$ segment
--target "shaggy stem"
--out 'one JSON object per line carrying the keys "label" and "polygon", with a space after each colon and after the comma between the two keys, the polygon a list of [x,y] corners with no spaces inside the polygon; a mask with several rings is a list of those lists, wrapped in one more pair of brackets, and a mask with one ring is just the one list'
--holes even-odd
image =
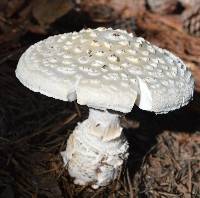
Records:
{"label": "shaggy stem", "polygon": [[75,178],[74,182],[77,184],[82,185],[92,184],[92,188],[97,188],[100,186],[104,186],[108,184],[118,176],[119,172],[124,160],[128,158],[127,148],[128,150],[128,144],[122,132],[122,129],[119,124],[119,118],[117,114],[112,114],[106,111],[101,111],[90,109],[89,115],[88,119],[78,125],[68,139],[66,151],[62,152],[62,156],[65,164],[67,164],[68,170],[70,175]]}

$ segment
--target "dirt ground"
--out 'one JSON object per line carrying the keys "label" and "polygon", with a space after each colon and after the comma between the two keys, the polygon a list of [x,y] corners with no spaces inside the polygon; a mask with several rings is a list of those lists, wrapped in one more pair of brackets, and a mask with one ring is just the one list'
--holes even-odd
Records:
{"label": "dirt ground", "polygon": [[[66,198],[70,197],[87,198],[141,197],[160,198],[200,198],[200,0],[182,0],[178,1],[172,0],[82,0],[0,0],[0,154],[0,198],[28,197],[37,198]],[[144,38],[153,43],[172,52],[182,58],[192,72],[195,80],[195,91],[193,101],[187,106],[164,115],[158,115],[140,110],[136,107],[127,115],[121,119],[130,147],[130,157],[121,171],[121,177],[108,186],[95,190],[87,186],[79,186],[75,185],[65,169],[59,152],[66,148],[66,141],[77,123],[87,118],[88,114],[88,108],[79,104],[59,101],[31,91],[22,85],[15,76],[15,71],[19,58],[28,47],[36,42],[56,34],[80,30],[84,28],[93,28],[101,26],[124,29]]]}

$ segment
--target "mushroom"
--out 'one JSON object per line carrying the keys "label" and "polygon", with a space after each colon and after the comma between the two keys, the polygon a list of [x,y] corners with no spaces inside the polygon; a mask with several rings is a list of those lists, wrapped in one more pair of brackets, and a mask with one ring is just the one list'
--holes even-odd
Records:
{"label": "mushroom", "polygon": [[[189,102],[193,95],[194,81],[185,64],[177,57],[168,51],[157,47],[140,37],[136,37],[132,34],[122,30],[114,30],[110,28],[99,28],[95,29],[85,29],[78,32],[68,33],[52,36],[29,47],[21,57],[16,70],[16,76],[25,86],[32,90],[54,98],[66,101],[72,101],[76,100],[81,105],[87,105],[89,108],[89,117],[75,128],[68,140],[66,150],[61,153],[64,162],[75,183],[81,185],[90,185],[94,188],[101,186],[105,186],[118,177],[119,173],[124,161],[128,158],[128,143],[124,135],[121,127],[119,121],[120,116],[119,112],[126,113],[130,112],[135,104],[141,109],[158,113],[166,113],[185,105]],[[114,110],[112,113],[108,110]]]}

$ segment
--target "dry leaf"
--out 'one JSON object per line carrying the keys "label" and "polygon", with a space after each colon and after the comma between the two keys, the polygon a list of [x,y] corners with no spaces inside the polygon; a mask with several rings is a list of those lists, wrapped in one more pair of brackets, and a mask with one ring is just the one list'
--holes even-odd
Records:
{"label": "dry leaf", "polygon": [[63,16],[69,12],[73,7],[73,3],[69,0],[37,0],[33,2],[33,8],[32,12],[34,17],[41,26],[46,27],[54,22],[59,18]]}

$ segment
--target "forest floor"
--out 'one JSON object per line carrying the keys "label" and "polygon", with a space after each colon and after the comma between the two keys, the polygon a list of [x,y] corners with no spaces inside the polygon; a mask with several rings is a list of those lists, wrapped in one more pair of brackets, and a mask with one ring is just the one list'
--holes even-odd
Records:
{"label": "forest floor", "polygon": [[[4,198],[25,197],[63,198],[70,197],[96,198],[101,197],[122,197],[179,198],[200,198],[200,36],[189,34],[184,27],[185,18],[195,5],[189,4],[187,0],[183,0],[173,7],[168,0],[166,6],[164,2],[153,10],[145,1],[127,0],[122,1],[114,0],[84,0],[80,1],[60,0],[55,1],[43,0],[0,0],[0,7],[0,132],[0,197]],[[136,107],[121,121],[125,128],[125,133],[130,145],[130,156],[118,179],[108,186],[94,190],[87,186],[76,186],[63,166],[60,154],[66,147],[66,140],[78,122],[84,120],[88,114],[87,107],[79,105],[75,102],[70,103],[60,101],[32,92],[20,84],[15,75],[15,71],[19,58],[28,47],[38,41],[46,38],[51,35],[67,32],[78,31],[83,28],[94,28],[101,26],[125,29],[129,32],[133,32],[137,36],[141,36],[160,47],[168,49],[184,60],[193,74],[195,81],[195,91],[193,101],[185,107],[165,115],[157,115],[145,112]]]}

